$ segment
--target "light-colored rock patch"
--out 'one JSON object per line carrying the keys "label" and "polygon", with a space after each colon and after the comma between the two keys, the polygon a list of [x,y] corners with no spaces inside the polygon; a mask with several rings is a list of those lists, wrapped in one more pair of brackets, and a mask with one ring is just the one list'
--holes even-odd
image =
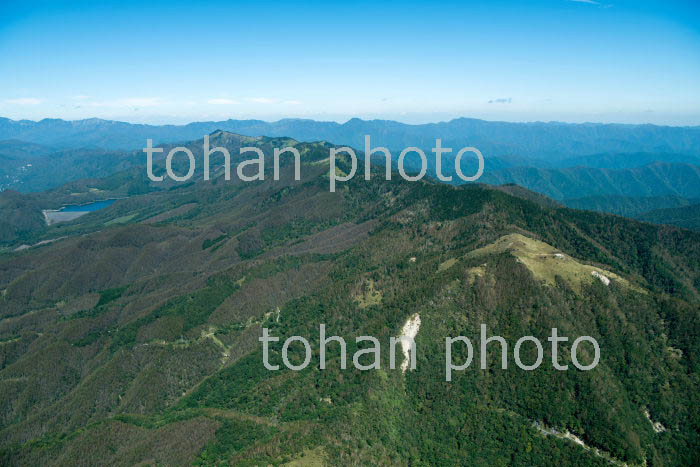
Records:
{"label": "light-colored rock patch", "polygon": [[411,357],[411,350],[415,350],[415,339],[418,333],[421,323],[420,315],[417,313],[410,317],[403,326],[399,338],[401,344],[403,356],[404,358],[401,365],[402,372],[405,373],[409,368]]}
{"label": "light-colored rock patch", "polygon": [[597,271],[593,271],[592,270],[591,275],[599,279],[604,285],[609,286],[611,282],[609,278],[602,274]]}
{"label": "light-colored rock patch", "polygon": [[652,420],[649,412],[647,408],[646,410],[645,408],[644,413],[646,417],[651,424],[653,428],[653,430],[657,433],[659,433],[667,431],[666,427],[664,426],[659,422],[655,422]]}
{"label": "light-colored rock patch", "polygon": [[555,428],[547,426],[540,422],[534,422],[533,425],[538,431],[547,436],[552,436],[561,439],[567,440],[572,442],[584,449],[591,452],[595,455],[606,460],[612,464],[620,466],[628,466],[628,464],[614,458],[609,452],[593,447],[589,446],[580,438],[567,430],[559,430]]}

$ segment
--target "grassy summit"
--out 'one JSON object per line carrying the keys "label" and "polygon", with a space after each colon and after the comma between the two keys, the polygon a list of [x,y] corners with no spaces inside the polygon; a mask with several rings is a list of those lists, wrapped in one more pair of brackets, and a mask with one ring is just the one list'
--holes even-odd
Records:
{"label": "grassy summit", "polygon": [[496,242],[468,253],[466,257],[469,258],[508,252],[529,269],[535,277],[552,286],[556,284],[557,277],[561,278],[577,291],[581,290],[584,284],[588,285],[599,280],[607,285],[610,279],[625,286],[630,287],[629,281],[614,273],[605,269],[584,264],[565,254],[548,244],[520,234],[510,234],[499,238]]}

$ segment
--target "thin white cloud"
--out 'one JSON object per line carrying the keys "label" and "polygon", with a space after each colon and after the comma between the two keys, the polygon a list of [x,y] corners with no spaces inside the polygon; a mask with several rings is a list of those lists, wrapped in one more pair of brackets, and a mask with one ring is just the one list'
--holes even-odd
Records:
{"label": "thin white cloud", "polygon": [[601,4],[600,2],[593,0],[568,0],[571,2],[588,4],[592,5],[596,5],[600,6]]}
{"label": "thin white cloud", "polygon": [[302,103],[301,101],[297,100],[285,100],[287,101],[283,101],[282,104],[287,105],[301,105]]}
{"label": "thin white cloud", "polygon": [[42,103],[43,101],[42,100],[37,98],[25,97],[26,98],[20,98],[10,99],[3,101],[7,104],[16,105],[38,105]]}
{"label": "thin white cloud", "polygon": [[207,100],[207,103],[213,105],[234,105],[239,104],[241,103],[233,99],[223,98],[214,98],[212,99]]}
{"label": "thin white cloud", "polygon": [[270,98],[262,97],[253,97],[251,98],[247,98],[246,100],[253,103],[268,104],[273,104],[279,102],[277,101],[279,100]]}
{"label": "thin white cloud", "polygon": [[73,98],[71,99],[76,100],[86,100],[90,98],[90,96],[86,95],[75,95],[71,97]]}
{"label": "thin white cloud", "polygon": [[502,98],[492,99],[487,102],[490,104],[511,104],[512,102],[512,98],[508,97],[509,98]]}

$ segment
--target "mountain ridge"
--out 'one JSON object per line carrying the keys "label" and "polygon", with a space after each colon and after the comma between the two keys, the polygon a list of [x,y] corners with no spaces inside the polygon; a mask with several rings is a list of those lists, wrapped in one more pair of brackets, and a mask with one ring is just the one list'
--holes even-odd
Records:
{"label": "mountain ridge", "polygon": [[326,140],[338,144],[348,144],[357,148],[364,147],[364,134],[372,135],[376,144],[399,150],[409,146],[432,147],[436,138],[442,138],[445,145],[475,146],[494,155],[514,155],[527,158],[558,158],[590,155],[601,152],[661,151],[693,154],[697,156],[700,145],[700,126],[677,127],[640,124],[529,122],[525,123],[490,121],[468,118],[457,118],[444,122],[421,124],[409,124],[388,120],[365,120],[354,118],[342,123],[304,119],[282,119],[274,122],[229,119],[217,122],[193,122],[182,125],[161,125],[135,124],[111,120],[93,119],[70,121],[58,119],[45,119],[37,122],[26,120],[16,121],[0,117],[0,139],[15,138],[69,147],[94,145],[110,149],[139,149],[149,137],[157,143],[192,140],[218,128],[251,136],[287,136],[301,141]]}

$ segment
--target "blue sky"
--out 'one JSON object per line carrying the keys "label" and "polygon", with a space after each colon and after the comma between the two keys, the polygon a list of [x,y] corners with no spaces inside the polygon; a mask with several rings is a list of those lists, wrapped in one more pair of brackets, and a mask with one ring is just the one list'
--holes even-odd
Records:
{"label": "blue sky", "polygon": [[343,121],[351,117],[386,118],[418,123],[464,116],[509,121],[558,120],[700,125],[700,5],[693,1],[548,0],[544,1],[406,2],[147,2],[4,2],[0,6],[0,117],[39,119],[47,117],[74,119],[94,117],[157,123],[234,118],[272,119],[298,117]]}

